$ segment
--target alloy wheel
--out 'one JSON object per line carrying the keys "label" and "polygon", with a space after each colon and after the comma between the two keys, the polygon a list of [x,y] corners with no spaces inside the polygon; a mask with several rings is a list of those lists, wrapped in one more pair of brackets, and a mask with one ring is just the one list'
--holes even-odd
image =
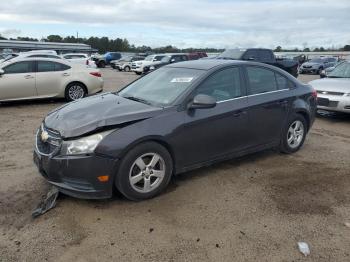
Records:
{"label": "alloy wheel", "polygon": [[85,93],[84,88],[79,85],[74,85],[70,87],[68,91],[69,98],[72,100],[76,100],[80,99],[84,97]]}
{"label": "alloy wheel", "polygon": [[142,193],[148,193],[156,189],[161,183],[165,175],[166,169],[165,161],[159,154],[155,153],[147,153],[137,158],[132,165],[129,174],[129,181],[132,188],[136,191]]}
{"label": "alloy wheel", "polygon": [[299,147],[303,140],[305,131],[304,126],[304,124],[299,120],[295,120],[290,126],[287,133],[287,141],[289,146],[293,149]]}

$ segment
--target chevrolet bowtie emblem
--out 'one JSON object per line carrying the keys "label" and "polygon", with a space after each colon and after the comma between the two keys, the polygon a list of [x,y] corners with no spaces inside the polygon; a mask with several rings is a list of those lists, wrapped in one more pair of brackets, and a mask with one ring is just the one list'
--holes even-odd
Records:
{"label": "chevrolet bowtie emblem", "polygon": [[44,143],[45,142],[48,140],[49,137],[49,134],[45,131],[44,130],[41,134],[41,139]]}

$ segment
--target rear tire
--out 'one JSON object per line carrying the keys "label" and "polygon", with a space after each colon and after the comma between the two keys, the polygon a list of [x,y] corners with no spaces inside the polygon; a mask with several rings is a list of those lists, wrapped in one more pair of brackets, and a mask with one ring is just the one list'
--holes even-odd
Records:
{"label": "rear tire", "polygon": [[166,148],[159,144],[154,142],[145,142],[131,149],[122,160],[117,174],[115,178],[115,185],[119,192],[123,194],[128,200],[138,201],[151,198],[159,194],[166,188],[170,181],[173,170],[173,163],[170,155]]}
{"label": "rear tire", "polygon": [[65,93],[65,98],[68,102],[78,100],[84,98],[87,94],[87,90],[85,86],[81,83],[75,82],[74,83],[70,83],[66,88]]}
{"label": "rear tire", "polygon": [[101,68],[105,68],[106,64],[104,61],[99,61],[98,63],[98,67]]}
{"label": "rear tire", "polygon": [[125,66],[124,71],[126,72],[130,72],[131,68],[129,66]]}
{"label": "rear tire", "polygon": [[284,128],[282,132],[282,135],[280,145],[280,152],[288,154],[293,153],[298,151],[302,146],[305,140],[307,132],[307,122],[303,116],[299,114],[294,114],[287,123]]}

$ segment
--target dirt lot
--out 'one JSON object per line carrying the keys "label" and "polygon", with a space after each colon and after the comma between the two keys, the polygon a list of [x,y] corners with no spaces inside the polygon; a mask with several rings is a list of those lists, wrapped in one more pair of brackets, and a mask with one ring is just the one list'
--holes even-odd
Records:
{"label": "dirt lot", "polygon": [[[172,182],[167,192],[154,199],[138,203],[131,202],[119,197],[104,201],[87,201],[61,196],[56,208],[35,220],[31,219],[31,212],[47,189],[47,183],[38,173],[32,161],[32,154],[35,131],[48,111],[60,105],[62,101],[42,101],[0,105],[0,261],[193,261],[350,261],[350,228],[345,226],[345,222],[350,222],[350,116],[319,116],[316,121],[301,151],[293,155],[282,155],[272,150],[229,161],[181,175]],[[118,89],[135,78],[133,73],[121,73],[104,68],[105,90]],[[309,242],[312,256],[304,258],[298,251],[297,241]],[[312,76],[302,76],[302,81],[312,80]]]}

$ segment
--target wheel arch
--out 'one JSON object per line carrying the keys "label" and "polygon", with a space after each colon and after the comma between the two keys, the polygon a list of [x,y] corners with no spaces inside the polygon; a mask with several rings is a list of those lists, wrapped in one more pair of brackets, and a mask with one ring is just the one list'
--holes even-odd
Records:
{"label": "wheel arch", "polygon": [[69,86],[73,84],[81,84],[85,90],[87,95],[88,95],[88,90],[87,86],[84,82],[77,80],[72,80],[74,81],[70,81],[66,84],[65,89],[65,95],[66,93],[66,92]]}
{"label": "wheel arch", "polygon": [[169,153],[171,157],[173,166],[173,174],[176,174],[176,159],[174,151],[172,147],[163,137],[159,136],[151,136],[149,137],[145,137],[136,141],[132,143],[126,148],[122,151],[119,158],[124,158],[127,153],[128,152],[133,148],[134,148],[139,145],[144,143],[151,142],[157,143],[163,146]]}

